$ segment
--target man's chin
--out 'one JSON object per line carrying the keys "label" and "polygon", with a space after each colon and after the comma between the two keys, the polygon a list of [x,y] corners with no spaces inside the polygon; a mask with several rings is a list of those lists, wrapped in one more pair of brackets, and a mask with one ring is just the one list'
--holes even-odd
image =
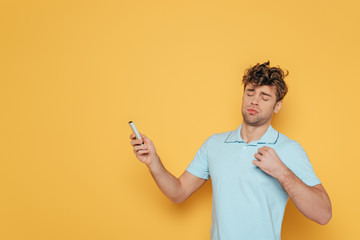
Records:
{"label": "man's chin", "polygon": [[259,122],[251,122],[245,121],[246,125],[254,127],[258,127],[262,125],[264,125]]}
{"label": "man's chin", "polygon": [[243,116],[243,120],[245,124],[249,126],[258,127],[263,125],[267,122],[262,120],[261,119],[257,119],[253,118],[253,119],[245,117],[247,118],[244,118]]}

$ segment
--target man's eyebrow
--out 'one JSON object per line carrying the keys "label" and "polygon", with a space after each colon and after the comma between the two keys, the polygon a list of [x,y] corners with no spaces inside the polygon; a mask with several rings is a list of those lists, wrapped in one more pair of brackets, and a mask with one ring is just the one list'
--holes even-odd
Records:
{"label": "man's eyebrow", "polygon": [[245,91],[249,91],[254,92],[256,90],[253,88],[249,88]]}

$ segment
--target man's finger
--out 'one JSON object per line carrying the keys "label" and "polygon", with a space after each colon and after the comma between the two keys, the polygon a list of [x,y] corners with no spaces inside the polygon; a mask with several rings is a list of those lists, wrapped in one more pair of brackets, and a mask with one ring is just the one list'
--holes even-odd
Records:
{"label": "man's finger", "polygon": [[266,146],[264,146],[261,148],[265,151],[273,150],[274,149]]}
{"label": "man's finger", "polygon": [[261,161],[263,157],[261,154],[257,153],[255,153],[254,156],[257,160]]}
{"label": "man's finger", "polygon": [[131,145],[135,146],[136,145],[140,145],[144,142],[143,141],[142,139],[135,139],[130,142],[131,144]]}
{"label": "man's finger", "polygon": [[143,144],[134,146],[134,149],[135,151],[147,149],[147,146],[145,145],[141,145]]}
{"label": "man's finger", "polygon": [[140,133],[140,136],[144,139],[148,139],[146,135],[142,133]]}
{"label": "man's finger", "polygon": [[258,149],[258,153],[262,155],[266,153],[268,149],[267,149],[264,147]]}
{"label": "man's finger", "polygon": [[130,139],[134,139],[136,137],[134,133],[133,132],[130,136]]}
{"label": "man's finger", "polygon": [[252,163],[258,167],[259,167],[260,163],[259,161],[255,160],[253,160]]}
{"label": "man's finger", "polygon": [[136,153],[140,155],[148,154],[150,152],[147,148],[146,150],[140,150]]}

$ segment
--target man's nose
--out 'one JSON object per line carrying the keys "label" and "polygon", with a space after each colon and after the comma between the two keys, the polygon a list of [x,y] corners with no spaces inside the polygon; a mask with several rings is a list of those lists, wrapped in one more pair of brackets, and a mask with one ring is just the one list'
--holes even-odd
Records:
{"label": "man's nose", "polygon": [[255,95],[254,95],[251,100],[251,104],[256,105],[258,105],[259,101],[259,96]]}

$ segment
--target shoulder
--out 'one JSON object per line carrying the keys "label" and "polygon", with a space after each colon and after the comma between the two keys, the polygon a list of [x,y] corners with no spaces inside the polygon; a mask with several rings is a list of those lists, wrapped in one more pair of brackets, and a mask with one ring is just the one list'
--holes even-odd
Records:
{"label": "shoulder", "polygon": [[219,145],[225,144],[225,142],[234,131],[237,131],[235,130],[233,131],[228,131],[219,133],[215,133],[208,137],[204,143],[203,144],[204,147],[209,148],[207,147],[214,148],[221,146]]}
{"label": "shoulder", "polygon": [[215,133],[209,137],[206,141],[215,142],[225,142],[225,141],[232,133],[236,131],[237,130],[231,130],[233,131],[228,131],[219,133]]}
{"label": "shoulder", "polygon": [[279,136],[277,144],[280,151],[293,152],[304,152],[304,150],[302,146],[296,141],[292,139],[291,139],[285,135],[281,133],[279,133]]}

